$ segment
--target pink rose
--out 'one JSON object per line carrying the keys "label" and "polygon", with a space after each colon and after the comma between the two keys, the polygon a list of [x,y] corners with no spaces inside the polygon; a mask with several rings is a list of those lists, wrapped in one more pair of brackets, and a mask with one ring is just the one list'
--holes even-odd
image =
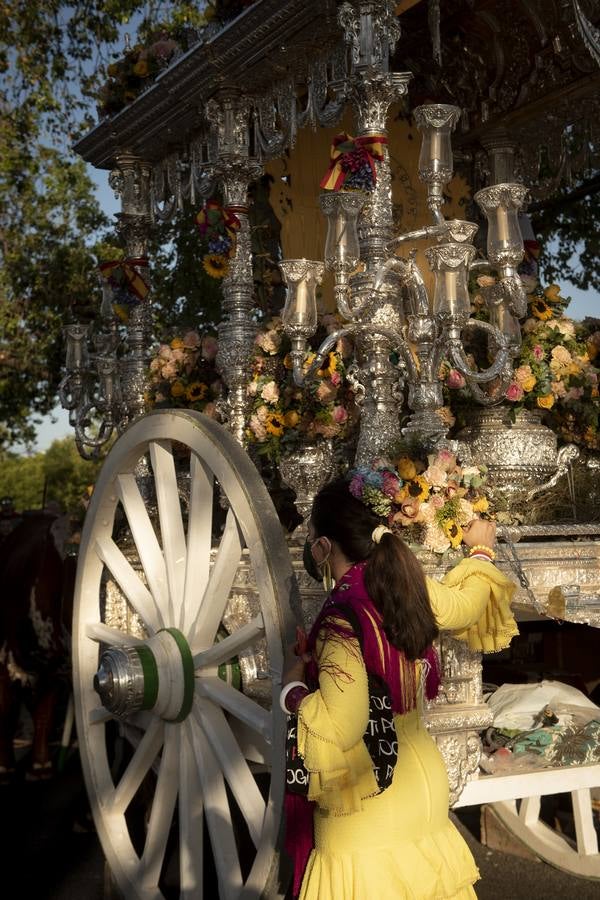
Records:
{"label": "pink rose", "polygon": [[433,496],[429,502],[432,508],[437,511],[443,507],[445,503],[445,499],[440,495],[438,494]]}
{"label": "pink rose", "polygon": [[213,361],[217,355],[218,349],[218,342],[214,337],[208,336],[202,337],[201,348],[202,357],[207,361]]}
{"label": "pink rose", "polygon": [[551,390],[553,394],[556,398],[564,398],[566,394],[566,388],[564,382],[561,380],[551,383]]}
{"label": "pink rose", "polygon": [[334,421],[339,424],[342,424],[346,422],[348,418],[348,414],[346,410],[343,406],[335,406],[332,413]]}
{"label": "pink rose", "polygon": [[464,378],[458,370],[454,369],[450,369],[446,381],[447,386],[452,389],[460,389],[464,387],[466,383]]}
{"label": "pink rose", "polygon": [[394,522],[404,525],[410,525],[417,521],[419,515],[420,507],[419,501],[411,498],[402,502],[400,509],[393,517]]}
{"label": "pink rose", "polygon": [[172,352],[170,347],[166,344],[162,344],[159,349],[159,357],[163,359],[170,360]]}
{"label": "pink rose", "polygon": [[194,350],[200,346],[200,337],[196,331],[188,331],[183,337],[183,341],[184,347]]}
{"label": "pink rose", "polygon": [[533,347],[532,352],[533,355],[536,360],[540,361],[544,359],[545,355],[544,349],[538,344]]}
{"label": "pink rose", "polygon": [[334,371],[331,376],[330,379],[332,384],[337,387],[341,384],[341,376],[339,372],[338,371]]}
{"label": "pink rose", "polygon": [[507,399],[513,402],[518,402],[523,398],[524,394],[523,388],[516,382],[512,382],[508,387],[505,395]]}
{"label": "pink rose", "polygon": [[572,400],[577,400],[581,398],[584,393],[584,389],[581,387],[572,387],[566,392],[565,396],[565,400],[569,401]]}
{"label": "pink rose", "polygon": [[433,465],[442,469],[446,472],[449,472],[456,467],[456,456],[450,451],[446,449],[442,449],[438,453],[433,462]]}

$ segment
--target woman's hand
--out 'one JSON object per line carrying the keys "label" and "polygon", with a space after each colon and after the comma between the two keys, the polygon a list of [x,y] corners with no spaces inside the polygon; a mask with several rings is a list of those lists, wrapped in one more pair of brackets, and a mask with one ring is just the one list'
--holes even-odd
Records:
{"label": "woman's hand", "polygon": [[485,546],[493,549],[496,542],[496,526],[495,522],[488,520],[476,518],[463,528],[463,542],[469,547],[478,546]]}
{"label": "woman's hand", "polygon": [[310,659],[310,655],[307,651],[307,636],[305,631],[299,626],[296,627],[296,643],[288,647],[286,651],[284,666],[283,686],[293,681],[303,681],[305,665]]}

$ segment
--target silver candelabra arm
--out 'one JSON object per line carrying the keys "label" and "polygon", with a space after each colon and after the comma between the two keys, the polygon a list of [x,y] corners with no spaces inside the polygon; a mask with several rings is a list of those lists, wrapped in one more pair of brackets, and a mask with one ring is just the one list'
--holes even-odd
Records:
{"label": "silver candelabra arm", "polygon": [[[76,445],[81,456],[87,460],[97,459],[100,451],[108,442],[117,428],[113,415],[113,411],[110,405],[102,399],[94,399],[80,407],[77,411],[74,423]],[[95,410],[97,415],[92,415]]]}
{"label": "silver candelabra arm", "polygon": [[417,377],[417,368],[407,345],[405,335],[401,335],[390,329],[375,325],[367,325],[352,323],[327,335],[315,353],[315,357],[308,368],[304,372],[304,362],[306,354],[306,337],[291,333],[291,329],[285,329],[292,340],[292,349],[290,354],[292,358],[294,383],[300,387],[313,379],[318,369],[322,366],[327,354],[333,349],[341,338],[347,335],[380,335],[390,340],[390,349],[397,352],[409,373],[410,377]]}
{"label": "silver candelabra arm", "polygon": [[[482,371],[472,371],[464,352],[459,329],[453,328],[450,334],[448,343],[450,359],[456,368],[467,380],[474,399],[481,405],[488,406],[500,402],[512,378],[512,360],[515,354],[515,348],[510,338],[492,325],[484,321],[470,319],[465,323],[464,327],[483,330],[489,335],[497,350],[494,362],[486,369]],[[478,385],[489,383],[499,378],[492,393],[486,393]]]}

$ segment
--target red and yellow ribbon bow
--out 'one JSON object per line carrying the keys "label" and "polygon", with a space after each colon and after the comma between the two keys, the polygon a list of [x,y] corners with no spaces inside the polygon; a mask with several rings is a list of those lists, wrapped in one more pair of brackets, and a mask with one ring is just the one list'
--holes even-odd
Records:
{"label": "red and yellow ribbon bow", "polygon": [[102,276],[115,289],[121,289],[130,294],[134,303],[144,300],[150,289],[149,285],[135,267],[147,267],[148,263],[145,258],[129,258],[129,259],[109,261],[100,264],[99,268]]}
{"label": "red and yellow ribbon bow", "polygon": [[383,145],[387,144],[388,140],[386,136],[381,134],[361,136],[354,138],[344,132],[335,136],[331,147],[329,168],[320,182],[320,187],[327,190],[340,190],[348,178],[361,168],[369,167],[373,186],[376,182],[376,173],[375,160],[379,161],[383,160]]}
{"label": "red and yellow ribbon bow", "polygon": [[206,238],[210,239],[216,236],[226,234],[234,241],[236,234],[240,227],[240,220],[232,211],[227,208],[221,207],[215,200],[209,200],[196,216],[196,222],[201,235]]}

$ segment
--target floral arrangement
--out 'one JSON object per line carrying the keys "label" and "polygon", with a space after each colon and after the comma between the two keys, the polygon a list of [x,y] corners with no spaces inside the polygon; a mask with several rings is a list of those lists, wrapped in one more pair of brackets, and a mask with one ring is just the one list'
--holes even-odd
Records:
{"label": "floral arrangement", "polygon": [[203,259],[203,266],[208,275],[218,279],[223,278],[229,272],[229,260],[235,253],[237,232],[240,227],[240,220],[231,209],[221,207],[216,200],[209,200],[195,217],[201,239],[207,249]]}
{"label": "floral arrangement", "polygon": [[[285,449],[291,449],[304,441],[334,438],[344,439],[349,437],[357,423],[358,413],[354,400],[354,393],[347,379],[346,365],[353,352],[352,344],[345,338],[340,339],[317,372],[317,378],[299,388],[293,380],[289,341],[284,335],[280,319],[276,317],[267,322],[257,335],[253,372],[247,391],[252,400],[252,409],[246,436],[249,444],[257,446],[258,453],[276,462]],[[339,329],[340,323],[337,316],[325,315],[321,319],[316,338]],[[315,354],[310,351],[305,360],[305,372],[315,359]]]}
{"label": "floral arrangement", "polygon": [[196,3],[184,3],[174,13],[172,21],[149,27],[145,21],[140,29],[140,41],[132,47],[127,47],[125,54],[108,65],[107,70],[108,79],[98,92],[98,111],[101,116],[114,115],[135,99],[156,77],[163,69],[169,66],[180,53],[188,50],[195,44],[206,39],[257,0],[205,0],[200,9]]}
{"label": "floral arrangement", "polygon": [[218,349],[217,339],[209,335],[200,336],[196,331],[188,331],[180,337],[175,337],[168,343],[160,344],[150,364],[149,383],[145,399],[150,407],[160,405],[171,407],[194,409],[216,419],[218,415],[216,402],[222,394],[222,384],[215,366],[215,360]]}
{"label": "floral arrangement", "polygon": [[486,479],[486,468],[482,466],[461,466],[455,455],[448,450],[443,449],[434,454],[430,454],[426,461],[407,455],[401,456],[393,463],[386,459],[378,459],[370,466],[360,466],[350,471],[350,492],[379,516],[386,519],[389,526],[400,531],[405,540],[435,553],[442,554],[459,546],[463,537],[463,527],[479,515],[489,513],[489,502],[483,490]]}
{"label": "floral arrangement", "polygon": [[[528,297],[528,315],[522,326],[522,344],[515,365],[513,379],[506,389],[505,402],[516,413],[521,409],[543,411],[548,425],[563,439],[595,450],[600,449],[600,422],[599,381],[600,369],[596,363],[600,349],[600,332],[584,323],[575,322],[563,314],[570,300],[561,295],[559,286],[552,284],[545,288],[535,287]],[[467,401],[464,378],[457,370],[447,367],[445,374],[445,384],[450,390],[450,405],[454,410]],[[492,276],[480,276],[477,280],[478,287],[486,287],[494,283]],[[482,298],[475,292],[474,303],[476,310],[482,306]]]}

